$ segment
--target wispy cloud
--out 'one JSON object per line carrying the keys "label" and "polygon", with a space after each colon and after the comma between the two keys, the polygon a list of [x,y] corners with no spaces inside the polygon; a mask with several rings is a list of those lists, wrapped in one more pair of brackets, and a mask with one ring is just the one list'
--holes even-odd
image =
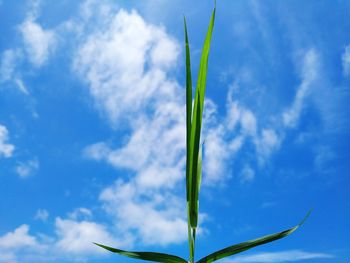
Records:
{"label": "wispy cloud", "polygon": [[45,209],[38,209],[35,215],[34,219],[39,220],[41,221],[46,222],[49,217],[49,212]]}
{"label": "wispy cloud", "polygon": [[7,158],[11,157],[15,149],[15,146],[12,144],[8,143],[9,135],[8,135],[9,133],[6,127],[0,124],[0,157],[4,157]]}
{"label": "wispy cloud", "polygon": [[15,170],[18,175],[22,178],[25,178],[32,175],[36,173],[40,166],[39,162],[40,161],[36,158],[33,159],[25,162],[21,162],[16,166]]}
{"label": "wispy cloud", "polygon": [[248,255],[242,256],[238,256],[232,259],[226,259],[224,263],[276,263],[289,262],[293,262],[311,259],[327,259],[335,257],[332,254],[313,252],[309,252],[301,250],[287,250],[289,251],[273,252],[265,252]]}
{"label": "wispy cloud", "polygon": [[0,73],[0,80],[1,82],[8,81],[12,79],[14,75],[17,63],[17,61],[21,56],[20,51],[18,50],[13,49],[9,49],[4,51],[1,58]]}
{"label": "wispy cloud", "polygon": [[255,177],[255,172],[249,165],[245,165],[241,173],[241,182],[244,183],[253,181]]}
{"label": "wispy cloud", "polygon": [[345,47],[344,52],[342,55],[342,59],[343,73],[345,76],[349,76],[350,72],[350,45],[349,45]]}
{"label": "wispy cloud", "polygon": [[292,106],[283,113],[283,122],[285,126],[293,128],[297,125],[304,106],[305,100],[309,93],[312,86],[313,82],[316,78],[318,73],[318,68],[319,64],[318,60],[318,56],[315,50],[311,49],[305,54],[303,63],[302,64],[302,73],[301,71],[302,82],[298,89],[294,100]]}

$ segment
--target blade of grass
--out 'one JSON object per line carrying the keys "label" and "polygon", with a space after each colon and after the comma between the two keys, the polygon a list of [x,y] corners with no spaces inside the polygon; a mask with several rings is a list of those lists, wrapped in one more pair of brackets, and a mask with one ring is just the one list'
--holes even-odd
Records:
{"label": "blade of grass", "polygon": [[[188,164],[190,157],[190,139],[191,127],[192,107],[192,79],[191,72],[190,51],[188,39],[188,35],[186,19],[184,16],[185,43],[186,53],[186,155],[187,161],[186,163]],[[189,165],[186,165],[186,194],[187,202],[189,199]]]}
{"label": "blade of grass", "polygon": [[244,242],[231,246],[227,247],[223,249],[213,253],[197,261],[197,263],[208,263],[213,262],[226,257],[233,255],[264,244],[283,238],[289,235],[298,229],[305,221],[308,217],[310,215],[311,211],[309,211],[305,217],[299,224],[292,228],[276,233],[269,235],[264,236],[256,239]]}
{"label": "blade of grass", "polygon": [[187,202],[188,226],[188,241],[189,245],[190,263],[194,262],[194,254],[195,242],[193,238],[193,233],[192,229],[190,225],[189,217],[189,208],[190,182],[191,182],[189,166],[190,158],[190,135],[191,129],[192,107],[192,80],[191,71],[190,52],[187,27],[186,19],[184,16],[185,45],[186,53],[186,198]]}
{"label": "blade of grass", "polygon": [[190,209],[190,223],[192,228],[196,228],[198,223],[198,187],[199,182],[198,173],[198,158],[200,142],[201,129],[202,123],[202,119],[204,104],[204,100],[208,62],[212,33],[214,25],[215,16],[215,12],[216,8],[214,8],[210,21],[202,52],[198,76],[197,86],[196,87],[196,92],[193,110],[191,130],[190,145],[189,178],[191,179],[189,191],[190,191],[189,201]]}
{"label": "blade of grass", "polygon": [[127,251],[114,248],[103,245],[102,244],[94,243],[94,244],[111,252],[119,254],[127,257],[132,258],[148,261],[158,262],[167,263],[187,263],[187,261],[180,257],[163,253],[151,252],[139,252]]}

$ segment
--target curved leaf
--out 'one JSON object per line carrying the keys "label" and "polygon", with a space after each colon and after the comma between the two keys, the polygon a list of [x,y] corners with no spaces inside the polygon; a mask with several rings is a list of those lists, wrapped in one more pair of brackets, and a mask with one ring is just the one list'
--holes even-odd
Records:
{"label": "curved leaf", "polygon": [[111,252],[119,254],[127,257],[132,258],[149,261],[159,262],[168,263],[187,263],[187,261],[180,257],[163,253],[151,252],[140,252],[126,251],[106,246],[101,244],[95,243],[94,244]]}
{"label": "curved leaf", "polygon": [[213,253],[197,261],[197,263],[208,263],[213,262],[220,259],[245,251],[254,247],[262,245],[276,240],[280,239],[289,235],[299,228],[305,221],[309,215],[310,215],[311,211],[309,211],[303,220],[296,226],[292,228],[276,233],[270,235],[264,236],[260,238],[248,241],[231,246],[227,247],[223,249]]}

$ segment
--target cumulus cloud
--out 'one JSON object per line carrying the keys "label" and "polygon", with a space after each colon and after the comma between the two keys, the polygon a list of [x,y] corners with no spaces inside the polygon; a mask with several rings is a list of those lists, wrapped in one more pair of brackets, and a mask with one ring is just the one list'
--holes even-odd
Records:
{"label": "cumulus cloud", "polygon": [[149,189],[145,190],[140,188],[135,181],[125,182],[119,180],[112,186],[107,188],[101,193],[100,198],[104,203],[106,211],[115,218],[115,222],[118,229],[121,234],[131,234],[134,230],[137,234],[132,237],[134,242],[140,241],[145,244],[150,245],[166,245],[174,243],[178,243],[186,240],[187,230],[187,224],[183,214],[184,209],[183,204],[184,200],[179,200],[173,193],[165,191],[160,191],[153,189]]}
{"label": "cumulus cloud", "polygon": [[6,127],[0,124],[0,157],[4,157],[7,158],[11,157],[14,151],[15,147],[15,146],[9,143],[8,142],[8,131]]}
{"label": "cumulus cloud", "polygon": [[103,190],[100,197],[106,211],[114,220],[120,235],[130,235],[135,242],[140,241],[146,244],[158,244],[165,245],[185,241],[187,233],[187,227],[182,201],[176,194],[177,185],[184,179],[185,123],[183,92],[177,83],[168,77],[169,70],[175,65],[179,52],[179,44],[165,32],[164,28],[149,24],[135,11],[128,12],[121,10],[110,16],[111,20],[105,26],[90,34],[81,45],[74,60],[74,70],[87,82],[89,90],[99,109],[104,112],[114,127],[119,123],[126,124],[130,129],[130,134],[121,147],[116,148],[104,142],[99,142],[89,146],[84,151],[84,156],[96,160],[103,160],[118,169],[126,169],[132,173],[132,177],[126,180],[117,180],[114,185]]}
{"label": "cumulus cloud", "polygon": [[41,0],[35,0],[30,2],[30,7],[27,13],[26,18],[18,27],[18,29],[21,34],[24,46],[23,45],[23,49],[26,53],[30,62],[36,67],[40,67],[46,63],[49,57],[55,49],[57,42],[57,36],[54,30],[49,29],[45,29],[36,21],[38,17],[41,4]]}
{"label": "cumulus cloud", "polygon": [[98,160],[103,160],[117,168],[127,169],[133,173],[133,177],[126,181],[118,180],[112,187],[108,187],[101,193],[100,198],[108,214],[112,216],[122,233],[126,231],[137,234],[132,238],[139,239],[146,244],[159,244],[164,245],[172,243],[178,243],[185,240],[187,231],[183,204],[184,200],[176,196],[176,187],[184,177],[184,146],[185,129],[180,121],[173,110],[169,108],[168,110],[162,111],[153,119],[143,119],[139,124],[123,147],[117,149],[113,149],[105,143],[99,143],[89,146],[85,151],[85,155]]}
{"label": "cumulus cloud", "polygon": [[23,40],[25,45],[24,47],[30,61],[34,66],[39,67],[43,65],[47,60],[54,50],[56,43],[56,37],[54,31],[45,29],[38,23],[33,20],[29,19],[20,25],[19,29],[22,35]]}
{"label": "cumulus cloud", "polygon": [[238,256],[233,259],[226,259],[225,262],[228,263],[276,263],[289,262],[293,262],[311,259],[327,259],[335,257],[330,254],[314,252],[309,252],[301,250],[287,250],[289,251],[273,252],[265,252],[242,256]]}
{"label": "cumulus cloud", "polygon": [[5,249],[17,248],[28,247],[33,247],[38,246],[38,244],[35,237],[31,236],[29,233],[29,226],[27,225],[22,225],[13,231],[8,233],[3,236],[0,237],[0,248]]}
{"label": "cumulus cloud", "polygon": [[157,27],[146,23],[136,11],[129,13],[121,9],[116,15],[114,15],[105,28],[102,28],[88,36],[86,41],[81,45],[74,61],[74,69],[87,82],[90,93],[95,100],[98,107],[104,111],[112,122],[116,122],[125,114],[137,113],[151,105],[157,105],[174,94],[177,87],[175,82],[169,81],[166,77],[166,69],[174,65],[179,52],[179,48],[177,42],[167,35],[163,28]]}
{"label": "cumulus cloud", "polygon": [[[105,225],[94,222],[90,220],[77,220],[70,218],[65,218],[56,217],[54,225],[55,235],[48,236],[38,233],[34,235],[30,234],[28,225],[22,225],[13,231],[0,236],[0,262],[7,262],[11,263],[24,262],[57,262],[63,260],[78,262],[86,261],[87,257],[102,256],[106,255],[105,251],[91,242],[99,242],[113,246],[126,247],[130,246],[130,240],[126,238],[122,239],[117,239],[112,236]],[[37,219],[42,220],[47,218],[48,214],[46,210],[38,210],[37,215]]]}
{"label": "cumulus cloud", "polygon": [[[29,233],[29,226],[25,224],[15,229],[13,232],[9,232],[0,237],[0,262],[6,262],[11,263],[24,262],[20,260],[22,253],[27,255],[33,252],[38,252],[35,254],[40,254],[40,250],[45,248],[38,242],[37,238]],[[21,251],[21,253],[18,252]]]}
{"label": "cumulus cloud", "polygon": [[69,255],[84,256],[99,254],[102,254],[106,251],[104,251],[92,243],[93,242],[102,243],[107,245],[116,246],[126,246],[125,241],[124,243],[120,241],[113,238],[108,232],[105,226],[91,221],[79,221],[68,219],[56,218],[55,222],[55,226],[57,237],[57,241],[55,245],[59,250]]}

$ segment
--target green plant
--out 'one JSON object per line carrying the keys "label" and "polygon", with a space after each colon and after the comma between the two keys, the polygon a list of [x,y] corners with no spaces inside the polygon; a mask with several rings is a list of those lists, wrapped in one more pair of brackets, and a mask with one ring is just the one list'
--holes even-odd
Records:
{"label": "green plant", "polygon": [[[196,232],[198,221],[199,194],[202,174],[202,145],[200,141],[202,124],[207,71],[210,46],[215,17],[215,8],[214,8],[205,40],[201,57],[197,83],[194,100],[193,109],[192,106],[192,81],[191,72],[190,51],[187,30],[186,19],[184,19],[185,42],[186,52],[186,160],[186,192],[188,223],[188,237],[189,245],[190,263],[195,263],[194,259]],[[197,261],[197,263],[209,263],[247,250],[282,238],[289,235],[302,225],[310,213],[295,227],[276,233],[234,245],[215,252]],[[128,257],[137,259],[157,262],[176,263],[188,263],[185,259],[174,255],[152,252],[138,252],[126,251],[106,246],[98,243],[93,243],[111,252],[119,254]]]}

